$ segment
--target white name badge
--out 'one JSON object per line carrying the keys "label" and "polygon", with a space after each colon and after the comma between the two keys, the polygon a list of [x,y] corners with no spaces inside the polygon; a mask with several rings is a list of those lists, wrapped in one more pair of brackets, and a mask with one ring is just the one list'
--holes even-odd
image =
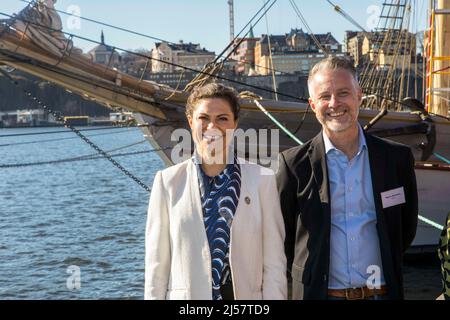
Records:
{"label": "white name badge", "polygon": [[400,187],[395,189],[384,192],[381,193],[382,203],[383,209],[406,203],[404,191],[404,187]]}

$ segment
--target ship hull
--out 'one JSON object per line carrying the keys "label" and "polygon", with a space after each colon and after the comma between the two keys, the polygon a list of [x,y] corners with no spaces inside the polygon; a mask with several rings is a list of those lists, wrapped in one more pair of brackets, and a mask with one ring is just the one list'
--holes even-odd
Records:
{"label": "ship hull", "polygon": [[[385,138],[411,146],[416,160],[416,173],[419,197],[419,214],[423,217],[440,225],[444,223],[450,208],[448,197],[448,190],[450,190],[450,166],[441,162],[432,154],[426,161],[422,161],[424,154],[423,149],[419,147],[420,144],[429,142],[425,133],[411,133],[402,135],[397,133],[393,136]],[[146,138],[155,149],[164,149],[158,152],[161,158],[167,166],[174,164],[174,157],[180,161],[190,157],[191,149],[184,150],[184,157],[180,157],[180,150],[175,147],[180,143],[179,137],[171,137],[174,130],[182,128],[189,130],[184,113],[180,108],[174,108],[165,115],[171,121],[164,121],[142,114],[135,114],[136,119],[140,125]],[[300,111],[296,113],[286,112],[273,112],[273,116],[292,132],[296,132],[296,137],[304,142],[309,140],[320,132],[321,128],[313,113],[309,111],[304,118],[304,112],[307,108],[306,104],[299,107],[300,104],[296,104]],[[251,148],[247,140],[245,146],[237,144],[237,149],[246,150],[245,155],[248,159],[264,164],[271,163],[271,168],[276,168],[277,153],[299,144],[282,132],[279,132],[279,144],[275,148],[261,139],[257,140],[258,148]],[[419,117],[413,114],[397,112],[388,114],[370,130],[379,133],[383,130],[411,126],[420,123]],[[239,121],[239,128],[244,130],[251,129],[277,129],[276,125],[262,112],[244,110]],[[417,248],[430,246],[434,248],[438,242],[441,230],[420,219],[413,246]],[[434,151],[444,155],[450,154],[450,124],[443,119],[433,118],[433,122],[436,130]],[[378,112],[371,110],[362,110],[359,118],[361,125],[367,124]],[[303,124],[299,126],[303,119]]]}

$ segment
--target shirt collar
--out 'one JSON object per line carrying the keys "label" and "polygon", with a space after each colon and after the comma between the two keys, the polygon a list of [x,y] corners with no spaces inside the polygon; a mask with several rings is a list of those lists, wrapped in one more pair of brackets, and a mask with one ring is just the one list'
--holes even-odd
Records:
{"label": "shirt collar", "polygon": [[[323,141],[324,139],[325,153],[327,154],[330,152],[334,150],[341,152],[340,150],[335,147],[329,138],[322,129]],[[357,155],[358,155],[362,152],[363,148],[367,148],[365,136],[361,126],[358,123],[359,141],[358,151]]]}
{"label": "shirt collar", "polygon": [[[236,158],[233,152],[233,149],[230,147],[228,151],[227,158],[227,166],[236,162]],[[198,152],[196,148],[194,148],[194,151],[192,157],[194,164],[199,165],[203,162],[202,161],[201,157]]]}
{"label": "shirt collar", "polygon": [[[198,171],[204,179],[205,178],[211,179],[212,177],[207,176],[203,169],[201,165],[202,161],[201,157],[197,151],[196,147],[193,153],[192,160],[196,166]],[[237,164],[237,159],[233,153],[231,148],[230,150],[229,148],[228,156],[227,165],[223,171],[219,174],[219,176],[230,171],[236,162]]]}

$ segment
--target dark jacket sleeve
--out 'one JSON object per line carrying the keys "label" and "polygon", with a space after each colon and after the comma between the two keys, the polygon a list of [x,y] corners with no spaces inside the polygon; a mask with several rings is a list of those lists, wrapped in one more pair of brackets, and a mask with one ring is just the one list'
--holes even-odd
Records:
{"label": "dark jacket sleeve", "polygon": [[414,165],[415,161],[412,153],[408,148],[408,153],[406,158],[408,162],[404,166],[404,187],[406,204],[402,212],[403,245],[404,252],[411,244],[414,239],[415,238],[418,220],[418,198],[416,178],[414,169]]}
{"label": "dark jacket sleeve", "polygon": [[288,270],[290,273],[294,257],[295,241],[297,215],[296,190],[296,180],[287,165],[283,153],[279,154],[278,170],[276,175],[278,191],[279,192],[281,208],[284,220],[286,237],[285,238],[285,254],[286,252]]}

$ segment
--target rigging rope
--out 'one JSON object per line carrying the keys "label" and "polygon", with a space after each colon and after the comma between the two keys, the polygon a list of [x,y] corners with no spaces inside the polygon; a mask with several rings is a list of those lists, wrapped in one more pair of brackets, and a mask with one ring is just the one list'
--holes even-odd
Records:
{"label": "rigging rope", "polygon": [[[0,168],[13,168],[18,167],[33,166],[40,165],[57,163],[70,162],[74,161],[90,159],[94,157],[97,157],[102,158],[102,156],[99,156],[97,152],[93,154],[85,155],[74,157],[62,159],[47,161],[32,162],[15,164],[6,164],[0,165]],[[106,151],[108,153],[122,150],[130,148],[136,145],[138,145],[146,142],[148,140],[142,140],[144,141],[139,141],[131,144],[116,148]]]}
{"label": "rigging rope", "polygon": [[[260,103],[256,100],[255,101],[256,105],[270,118],[281,128],[287,133],[290,133],[291,138],[293,138],[297,143],[301,144],[303,143],[299,140],[283,126],[264,109]],[[113,156],[108,155],[103,151],[102,150],[98,150],[99,148],[97,147],[95,148],[92,142],[91,142],[85,137],[83,137],[79,131],[72,127],[68,127],[72,130],[84,140],[90,144],[92,146],[100,153],[114,164],[114,161],[110,158]],[[42,105],[42,104],[36,97],[32,97],[38,104]],[[75,36],[75,37],[80,38],[84,40],[96,42],[82,37]],[[0,13],[1,14],[5,16],[9,16],[11,18],[16,18],[1,12]],[[198,72],[200,73],[201,71],[191,69],[191,71]],[[44,104],[44,109],[52,111],[49,109]],[[144,56],[144,57],[155,60],[158,60],[150,57]],[[188,70],[190,69],[182,66],[178,66]],[[31,93],[28,93],[24,90],[27,94],[27,95],[31,97]],[[118,48],[118,49],[122,51],[127,52],[127,50],[125,50]],[[42,27],[46,27],[44,28],[50,29],[52,29],[48,27],[39,25]],[[169,62],[159,60],[165,64]],[[150,191],[147,186],[143,185],[147,189],[145,190]],[[121,170],[126,173],[128,173],[125,169]],[[331,2],[332,1],[327,0],[328,2],[334,6]],[[209,75],[219,78],[222,78],[214,75]],[[419,215],[419,218],[425,219],[427,218],[420,217]],[[222,80],[226,80],[230,81],[230,79],[224,79]],[[295,98],[300,100],[300,98],[296,97]],[[335,8],[340,8],[336,6],[335,6]],[[341,11],[337,11],[341,13],[343,12]],[[130,52],[128,52],[134,54],[136,53]],[[117,165],[115,164],[117,166],[120,168],[118,164]],[[360,29],[364,30],[363,28]],[[226,60],[229,56],[225,59]],[[73,36],[75,35],[70,35]]]}
{"label": "rigging rope", "polygon": [[[101,21],[86,17],[77,15],[73,13],[68,12],[49,7],[44,4],[40,5],[44,7],[55,11],[59,13],[77,18],[97,24],[121,31],[131,34],[144,37],[152,40],[164,42],[174,45],[178,45],[177,43],[163,39],[158,37],[152,36],[138,32],[133,30],[118,26],[106,23]],[[30,4],[35,4],[36,0],[31,1],[25,0],[17,0],[26,3]],[[215,55],[217,59],[223,57],[223,54],[219,55]],[[242,63],[249,65],[253,64],[250,62],[246,61]],[[240,33],[246,28],[244,27]],[[257,66],[263,68],[263,66]],[[269,0],[266,4],[270,1],[273,0]],[[281,72],[276,70],[275,70],[277,72]],[[262,10],[261,9],[258,13]]]}
{"label": "rigging rope", "polygon": [[[162,60],[158,59],[152,57],[128,50],[117,47],[115,48],[121,51],[141,57],[146,58],[177,67],[190,71],[197,73],[202,73],[213,77],[217,79],[227,81],[244,86],[262,91],[271,93],[275,93],[273,90],[253,85],[243,82],[217,75],[209,74],[202,71],[183,66],[175,63]],[[283,93],[278,91],[278,95],[297,100],[303,102],[307,102],[309,98],[295,96]],[[101,44],[100,42],[87,38],[66,32],[62,32],[62,33],[75,38],[97,44]],[[46,29],[52,31],[59,31],[50,27],[39,24],[25,20],[26,19],[21,19],[22,21],[30,23]],[[380,95],[376,96],[381,97],[387,100],[402,104],[406,106],[408,105],[404,103],[397,101],[394,99]],[[0,11],[0,15],[7,16],[5,17],[13,18],[13,16]],[[450,119],[450,117],[440,116],[448,120]],[[74,79],[79,79],[72,75],[70,77]],[[1,48],[0,52],[3,51]]]}
{"label": "rigging rope", "polygon": [[[236,43],[236,41],[244,30],[248,30],[247,29],[253,22],[253,21],[263,9],[264,10],[268,3],[273,0],[269,0],[268,1],[263,4],[263,5],[258,11],[250,20],[241,30],[238,35],[237,34],[234,38],[224,50],[219,55],[219,57],[222,57],[230,48],[234,46],[233,50],[230,50],[230,51],[224,59],[224,61],[228,60],[228,59],[232,54],[235,49],[239,47],[239,45],[243,42],[245,38],[250,32],[250,30],[249,29],[243,37],[242,37],[240,41]],[[274,0],[273,1],[270,5],[253,25],[256,26],[259,22],[265,15],[273,6],[277,1],[278,0]],[[218,62],[219,58],[217,58],[212,62],[214,63]]]}
{"label": "rigging rope", "polygon": [[[198,73],[202,73],[216,78],[222,80],[231,82],[245,86],[264,91],[272,93],[276,93],[272,90],[252,85],[239,81],[216,75],[204,73],[204,72],[173,63],[166,61],[161,60],[144,55],[139,53],[116,47],[119,50],[128,53],[133,54],[140,57],[146,58],[178,67],[190,71]],[[62,32],[63,34],[83,40],[97,44],[101,44],[100,42],[90,39],[66,32]],[[279,95],[294,99],[299,101],[306,102],[309,100],[305,97],[299,97],[291,95],[278,92]],[[24,19],[19,19],[28,23],[33,24],[51,31],[60,31],[47,26],[28,21]],[[376,95],[385,99],[391,101],[401,104],[406,105],[406,104],[382,95]],[[0,14],[7,17],[16,19],[17,17],[12,16],[1,11]],[[450,118],[445,116],[435,115],[449,120]],[[75,80],[77,78],[72,76]]]}
{"label": "rigging rope", "polygon": [[[8,164],[0,165],[0,169],[20,168],[24,167],[59,164],[63,163],[83,161],[96,160],[101,159],[106,160],[104,156],[98,155],[91,156],[79,157],[63,159],[47,161],[35,162],[24,163],[12,164]],[[169,148],[161,148],[159,149],[139,151],[126,153],[111,154],[110,157],[115,158],[119,157],[132,156],[142,154],[146,154],[154,152],[163,151]]]}
{"label": "rigging rope", "polygon": [[[4,144],[0,144],[0,147],[10,146],[23,145],[34,144],[52,142],[66,140],[77,139],[80,137],[69,137],[65,138],[60,138],[41,140],[23,142],[19,142]],[[126,133],[130,132],[130,130],[123,130],[125,131],[113,132],[109,132],[105,133],[93,134],[86,137],[90,137],[108,135]],[[71,133],[73,132],[71,131],[67,131]],[[35,135],[33,134],[28,134],[31,135]]]}
{"label": "rigging rope", "polygon": [[275,118],[261,105],[259,101],[255,99],[254,101],[255,103],[262,112],[270,119],[281,129],[292,139],[297,143],[300,145],[301,145],[305,144],[300,140],[284,126]]}
{"label": "rigging rope", "polygon": [[[165,61],[160,60],[120,48],[115,48],[127,53],[134,54],[141,57],[151,59],[158,61],[162,63],[166,63],[172,65],[191,71],[198,73],[202,73],[201,71],[188,68]],[[248,84],[223,77],[219,77],[214,75],[209,75],[218,79],[228,81],[253,88],[272,93],[276,93],[272,90],[268,90],[267,88],[262,88],[255,86],[248,85]],[[142,36],[164,41],[170,43],[174,43],[158,38],[149,36],[130,30],[124,28],[118,27],[112,25],[104,24],[104,25],[124,31],[134,33]],[[279,95],[295,99],[304,102],[306,102],[308,99],[304,97],[297,97],[285,94],[278,92]],[[93,40],[78,36],[68,33],[63,33],[69,36],[79,38],[79,39],[99,44],[101,43]],[[327,0],[328,3],[334,7],[339,13],[344,14],[351,18],[345,11],[340,8],[331,2],[332,1]],[[382,95],[377,95],[389,101],[391,101],[400,104],[407,105],[403,103]],[[8,17],[12,19],[17,19],[17,16],[13,16],[0,12],[0,16],[1,15]],[[103,24],[102,22],[93,19],[85,18],[85,19],[96,23]],[[59,31],[46,26],[35,24],[52,31]],[[431,114],[449,120],[450,118],[446,116]],[[73,14],[58,10],[54,9],[57,11],[69,15],[73,15]],[[36,1],[32,1],[20,0],[21,1],[29,3],[30,4]],[[263,9],[261,8],[259,12]],[[359,27],[363,29],[360,25]],[[244,26],[243,30],[246,28]],[[4,31],[8,30],[6,28]],[[268,0],[266,4],[269,2]],[[79,17],[83,19],[83,17]]]}
{"label": "rigging rope", "polygon": [[337,5],[336,5],[329,0],[326,0],[328,3],[334,7],[335,11],[339,13],[340,14],[351,23],[361,30],[363,32],[367,35],[367,31],[347,13],[340,7]]}
{"label": "rigging rope", "polygon": [[0,69],[0,72],[6,76],[8,80],[10,80],[12,84],[22,89],[26,96],[32,100],[43,109],[47,112],[52,114],[58,121],[63,121],[65,126],[71,130],[91,147],[110,162],[116,167],[124,174],[136,182],[140,186],[148,192],[151,191],[150,187],[145,184],[138,178],[126,169],[110,156],[107,152],[104,151],[84,135],[77,129],[68,123],[67,122],[62,115],[59,114],[45,104],[38,98],[34,96],[22,86],[8,74]]}
{"label": "rigging rope", "polygon": [[[301,145],[305,144],[300,140],[291,132],[276,119],[256,100],[254,100],[255,104],[261,109],[266,116],[270,119],[281,129],[292,139],[298,144]],[[442,230],[443,228],[444,227],[435,222],[427,218],[420,215],[418,215],[418,218],[422,221],[428,224],[437,229]],[[442,157],[442,159],[447,160],[449,165],[450,164],[449,160]],[[433,154],[438,157],[441,155]]]}
{"label": "rigging rope", "polygon": [[439,154],[435,152],[434,151],[433,155],[441,160],[446,163],[450,165],[450,160]]}
{"label": "rigging rope", "polygon": [[306,20],[301,12],[298,7],[294,0],[289,0],[291,4],[291,5],[299,18],[307,29],[309,33],[317,47],[319,49],[323,52],[328,56],[330,53],[326,48],[322,46],[322,45],[315,35],[312,30],[309,26]]}
{"label": "rigging rope", "polygon": [[[167,61],[160,59],[154,58],[150,56],[129,50],[118,47],[114,47],[118,50],[140,57],[156,61],[196,73],[204,74],[204,75],[213,77],[220,80],[226,81],[259,90],[271,93],[274,93],[274,91],[270,89],[253,85],[240,81],[233,79],[227,78],[223,76],[212,74],[199,70],[188,67],[175,63]],[[97,44],[101,44],[101,42],[77,35],[55,29],[48,26],[43,25],[20,18],[21,21],[38,26],[45,29],[52,31],[59,31],[64,34],[68,36],[89,42]],[[289,94],[278,92],[278,95],[304,102],[308,101],[307,97],[302,97],[294,96]],[[0,15],[12,18],[12,16],[3,12],[0,12]],[[5,49],[0,49],[0,52],[5,52]],[[77,77],[70,76],[75,79]]]}
{"label": "rigging rope", "polygon": [[[139,53],[116,47],[118,50],[135,55],[141,57],[146,58],[182,68],[183,69],[198,73],[204,73],[204,72],[190,68],[166,61],[161,60],[144,55]],[[227,81],[260,90],[267,92],[274,93],[274,91],[269,89],[256,86],[252,85],[239,81],[216,75],[209,75],[221,80]],[[305,97],[300,97],[294,96],[280,92],[278,92],[278,95],[294,99],[302,102],[306,102],[309,100]],[[65,32],[61,32],[67,35],[73,37],[93,43],[100,44],[100,42],[90,39]],[[397,103],[407,106],[405,103],[396,100],[383,95],[377,94],[378,97]],[[37,25],[48,30],[53,31],[59,31],[50,27],[39,24],[32,22],[26,21],[25,19],[21,19],[22,21]],[[10,15],[0,11],[0,15],[2,15],[11,18],[17,18]],[[450,118],[445,116],[433,114],[432,115],[440,117],[445,119],[450,120]],[[71,78],[80,80],[77,77],[70,75]]]}
{"label": "rigging rope", "polygon": [[[30,133],[20,133],[14,134],[0,135],[0,138],[4,138],[22,136],[28,136],[52,134],[59,134],[72,133],[72,131],[70,130],[55,130],[53,131],[49,131]],[[124,129],[124,127],[106,127],[104,128],[95,128],[83,129],[79,129],[77,130],[81,132],[88,131],[109,130],[114,129]]]}
{"label": "rigging rope", "polygon": [[[250,29],[236,44],[236,41],[240,35],[253,21],[256,17],[267,5],[271,0],[266,1],[262,7],[254,16],[234,39],[230,43],[219,56],[222,56],[228,49],[232,48],[224,59],[219,62],[219,58],[217,58],[212,62],[208,64],[202,69],[202,73],[200,73],[186,86],[184,91],[191,92],[196,86],[202,86],[211,81],[211,77],[213,77],[219,73],[222,69],[226,61],[230,58],[233,53],[241,44],[246,38],[246,36],[250,33]],[[255,24],[256,26],[259,22],[267,13],[278,0],[274,0],[271,4],[258,19]]]}

